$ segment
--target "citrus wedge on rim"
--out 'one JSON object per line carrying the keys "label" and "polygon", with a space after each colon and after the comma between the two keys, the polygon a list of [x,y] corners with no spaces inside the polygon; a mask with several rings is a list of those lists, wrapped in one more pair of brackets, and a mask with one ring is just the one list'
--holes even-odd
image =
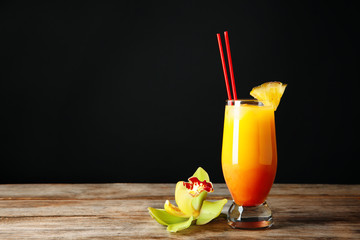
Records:
{"label": "citrus wedge on rim", "polygon": [[284,92],[287,85],[280,82],[274,82],[267,82],[263,84],[253,88],[250,93],[251,97],[252,96],[261,102],[266,106],[272,106],[275,112],[280,102],[280,100]]}

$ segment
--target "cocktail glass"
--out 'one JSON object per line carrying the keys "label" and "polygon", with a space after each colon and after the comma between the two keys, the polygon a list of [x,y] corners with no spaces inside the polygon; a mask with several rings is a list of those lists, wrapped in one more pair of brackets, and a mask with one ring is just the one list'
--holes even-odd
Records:
{"label": "cocktail glass", "polygon": [[225,181],[234,201],[228,211],[228,223],[232,228],[255,229],[267,228],[273,225],[273,220],[271,210],[265,201],[273,184],[276,173],[277,163],[277,156],[274,115],[274,109],[256,100],[244,99],[246,100],[228,100],[225,109],[223,140],[222,151],[222,167]]}

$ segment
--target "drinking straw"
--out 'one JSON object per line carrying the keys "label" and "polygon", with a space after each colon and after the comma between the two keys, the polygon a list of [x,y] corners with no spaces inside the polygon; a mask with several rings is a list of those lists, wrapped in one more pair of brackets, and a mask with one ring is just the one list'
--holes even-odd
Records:
{"label": "drinking straw", "polygon": [[221,60],[223,70],[225,81],[226,89],[228,97],[228,100],[232,100],[231,95],[229,84],[227,72],[226,67],[224,56],[222,44],[221,39],[221,37],[219,33],[217,33],[217,37],[219,48]]}
{"label": "drinking straw", "polygon": [[226,30],[224,33],[226,47],[228,60],[230,75],[232,88],[234,99],[235,100],[237,100],[237,96],[235,82],[233,70],[232,60],[231,56],[229,40],[228,32]]}

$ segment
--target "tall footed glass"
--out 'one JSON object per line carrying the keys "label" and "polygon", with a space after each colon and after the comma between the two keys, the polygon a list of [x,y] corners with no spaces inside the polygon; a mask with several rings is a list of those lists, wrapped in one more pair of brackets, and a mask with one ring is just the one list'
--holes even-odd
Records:
{"label": "tall footed glass", "polygon": [[257,229],[270,227],[273,223],[272,214],[270,209],[265,201],[269,193],[276,175],[277,161],[277,156],[274,115],[274,108],[265,106],[260,102],[256,100],[248,100],[228,100],[225,109],[224,127],[222,151],[222,167],[225,180],[233,199],[233,203],[229,209],[228,214],[228,224],[234,228]]}

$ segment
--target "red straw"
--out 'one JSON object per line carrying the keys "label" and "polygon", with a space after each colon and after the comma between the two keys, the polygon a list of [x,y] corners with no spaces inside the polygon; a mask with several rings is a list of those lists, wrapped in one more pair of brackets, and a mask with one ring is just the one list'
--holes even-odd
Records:
{"label": "red straw", "polygon": [[230,100],[232,100],[231,95],[228,79],[228,77],[226,67],[224,56],[223,49],[222,45],[221,38],[220,34],[218,32],[217,37],[219,48],[220,54],[222,66],[225,80],[226,89],[229,101]]}
{"label": "red straw", "polygon": [[235,82],[233,70],[233,68],[231,56],[229,40],[228,33],[226,30],[224,33],[226,47],[228,59],[229,68],[231,81],[232,88],[234,99],[235,100],[237,100],[237,96]]}

